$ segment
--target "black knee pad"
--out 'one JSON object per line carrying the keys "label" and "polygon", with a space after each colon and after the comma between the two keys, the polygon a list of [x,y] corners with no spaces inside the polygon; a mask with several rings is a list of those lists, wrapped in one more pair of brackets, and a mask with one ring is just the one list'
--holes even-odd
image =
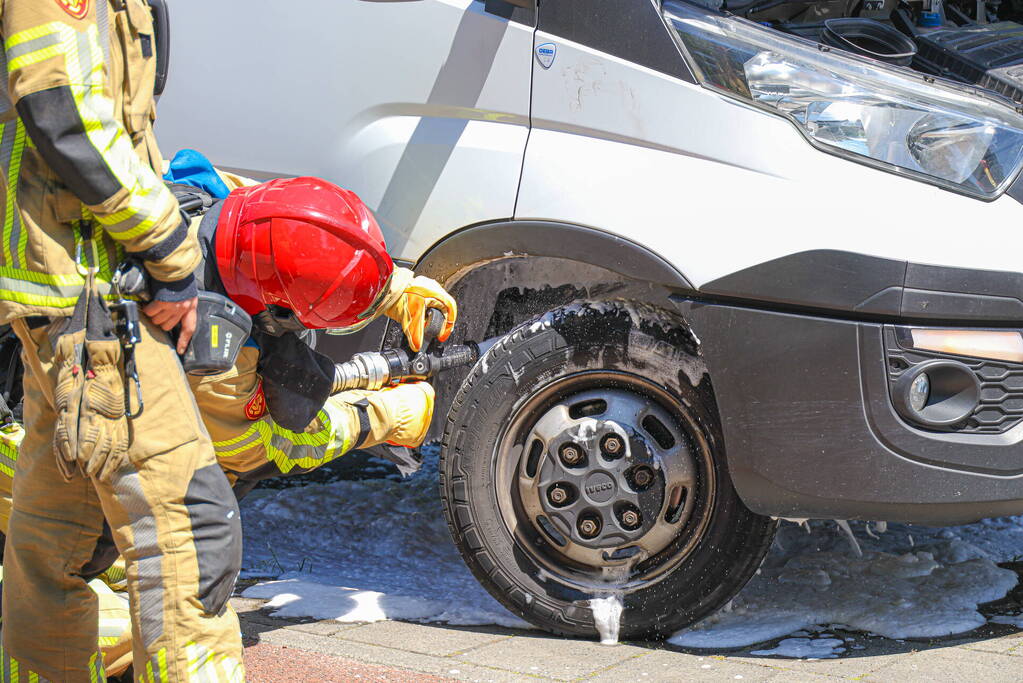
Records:
{"label": "black knee pad", "polygon": [[184,500],[191,521],[193,541],[197,556],[199,572],[199,598],[205,612],[210,615],[222,613],[233,590],[241,565],[241,527],[238,505],[229,483],[219,466],[214,464],[195,471],[186,493]]}

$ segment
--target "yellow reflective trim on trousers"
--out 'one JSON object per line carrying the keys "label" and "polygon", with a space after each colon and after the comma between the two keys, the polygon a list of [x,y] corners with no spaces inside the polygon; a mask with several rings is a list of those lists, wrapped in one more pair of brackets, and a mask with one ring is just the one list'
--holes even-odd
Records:
{"label": "yellow reflective trim on trousers", "polygon": [[98,652],[93,654],[89,662],[90,678],[90,683],[98,683],[106,680],[101,653]]}
{"label": "yellow reflective trim on trousers", "polygon": [[[316,468],[345,454],[354,446],[351,434],[343,433],[345,423],[344,419],[332,419],[330,414],[339,409],[328,400],[324,407],[317,416],[323,426],[317,433],[298,433],[273,425],[273,437],[267,445],[267,457],[274,462],[284,474],[297,466],[306,469]],[[292,452],[297,446],[304,453],[320,451],[315,455],[306,455],[302,457],[295,457]]]}
{"label": "yellow reflective trim on trousers", "polygon": [[[260,430],[260,425],[263,425],[263,421],[255,423],[240,435],[226,440],[213,442],[214,449],[218,457],[229,457],[245,451],[255,446],[264,444],[265,440],[263,434]],[[269,432],[269,427],[265,426],[263,428]]]}
{"label": "yellow reflective trim on trousers", "polygon": [[122,557],[120,558],[98,577],[113,590],[122,590],[117,585],[126,582],[126,565]]}
{"label": "yellow reflective trim on trousers", "polygon": [[166,649],[160,649],[157,655],[158,666],[161,681],[166,682],[168,681],[167,654]]}
{"label": "yellow reflective trim on trousers", "polygon": [[146,662],[146,670],[141,674],[140,679],[146,683],[168,683],[167,657],[166,648],[162,648]]}
{"label": "yellow reflective trim on trousers", "polygon": [[[0,644],[0,679],[5,683],[20,683],[22,675],[30,683],[49,683],[49,681],[35,672],[30,670],[21,671],[19,662],[5,652],[4,648]],[[90,669],[93,667],[90,661]]]}
{"label": "yellow reflective trim on trousers", "polygon": [[19,430],[19,433],[13,437],[13,442],[9,440],[11,436],[0,433],[0,455],[16,462],[18,457],[18,448],[25,432]]}
{"label": "yellow reflective trim on trousers", "polygon": [[331,404],[327,403],[324,408],[317,413],[317,418],[320,422],[322,426],[320,430],[316,432],[293,432],[280,427],[275,427],[275,433],[285,437],[295,444],[316,446],[325,445],[330,441],[331,433],[331,421],[326,409]]}
{"label": "yellow reflective trim on trousers", "polygon": [[209,649],[194,642],[188,642],[185,648],[186,656],[188,660],[188,681],[236,683],[242,683],[244,679],[244,670],[241,662],[224,654],[219,655]]}
{"label": "yellow reflective trim on trousers", "polygon": [[24,436],[24,431],[18,427],[15,432],[9,433],[0,431],[0,471],[10,477],[14,476],[15,469],[18,456],[18,448]]}

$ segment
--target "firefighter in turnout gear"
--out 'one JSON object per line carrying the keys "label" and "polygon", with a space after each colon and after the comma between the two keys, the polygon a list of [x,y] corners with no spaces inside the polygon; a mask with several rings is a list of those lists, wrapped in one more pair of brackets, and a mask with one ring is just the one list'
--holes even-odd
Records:
{"label": "firefighter in turnout gear", "polygon": [[[7,79],[1,103],[0,161],[5,195],[0,252],[0,323],[10,321],[24,348],[25,434],[19,452],[4,562],[3,622],[0,667],[3,681],[98,681],[104,676],[98,644],[99,601],[86,582],[101,570],[94,557],[106,520],[117,548],[125,560],[132,627],[134,675],[144,681],[240,681],[244,678],[238,620],[227,603],[240,565],[239,513],[166,330],[180,326],[179,344],[183,349],[195,324],[196,286],[193,273],[201,254],[175,199],[153,169],[161,160],[153,134],[155,62],[153,17],[145,0],[0,0],[0,26]],[[110,312],[112,268],[129,255],[143,263],[152,280],[153,300],[130,331],[130,344],[115,334]]]}
{"label": "firefighter in turnout gear", "polygon": [[[214,204],[195,224],[203,255],[198,274],[202,290],[223,294],[253,316],[251,339],[240,349],[233,366],[224,373],[188,377],[220,463],[240,497],[262,479],[310,471],[354,449],[386,444],[416,448],[424,441],[432,419],[434,393],[429,382],[414,382],[376,391],[349,391],[333,394],[334,362],[306,344],[308,329],[352,333],[384,314],[400,324],[411,348],[417,352],[423,343],[429,309],[441,309],[446,321],[437,338],[444,342],[452,331],[457,314],[456,302],[439,284],[408,269],[394,267],[374,216],[355,194],[319,178],[280,179],[261,184],[220,173],[229,188],[235,188],[221,203],[207,196],[203,203]],[[418,462],[400,459],[400,451],[381,450],[401,467],[418,467]]]}
{"label": "firefighter in turnout gear", "polygon": [[400,324],[413,351],[421,347],[429,309],[441,309],[446,322],[437,338],[442,342],[449,337],[458,312],[455,301],[438,283],[404,268],[394,268],[375,218],[355,194],[315,177],[276,180],[236,190],[204,216],[198,231],[204,253],[203,288],[222,292],[253,316],[253,344],[242,348],[234,367],[226,373],[192,379],[192,386],[222,467],[241,490],[264,478],[309,471],[355,448],[387,443],[417,448],[425,438],[433,416],[433,389],[428,382],[415,382],[377,391],[351,391],[332,395],[334,362],[311,349],[299,335],[306,330],[323,328],[350,333],[383,314]]}
{"label": "firefighter in turnout gear", "polygon": [[[433,389],[424,381],[376,391],[351,391],[330,395],[333,362],[311,349],[297,333],[310,329],[356,330],[383,314],[400,323],[411,348],[418,350],[423,343],[429,309],[442,309],[447,320],[437,339],[448,338],[458,311],[454,299],[437,283],[403,268],[394,268],[373,215],[353,193],[316,178],[278,180],[259,185],[223,173],[229,188],[246,184],[193,222],[193,232],[198,234],[203,258],[197,271],[201,289],[228,294],[232,301],[243,302],[255,321],[251,341],[241,348],[233,367],[219,374],[188,377],[218,459],[240,498],[262,479],[311,471],[355,448],[386,443],[416,448],[425,439],[433,413]],[[117,598],[93,581],[101,603],[100,648],[108,672],[120,675],[130,662],[123,654],[132,641],[129,633],[118,633]],[[19,433],[15,424],[7,437],[0,431],[0,455],[17,460]],[[109,539],[102,539],[93,556],[97,569],[105,568],[117,555]],[[123,576],[119,563],[102,575],[108,583]],[[9,475],[0,458],[0,493],[10,485]],[[192,204],[189,190],[174,186],[186,206]],[[0,494],[0,521],[8,507]],[[212,203],[208,194],[199,204]],[[384,457],[398,457],[385,450]]]}

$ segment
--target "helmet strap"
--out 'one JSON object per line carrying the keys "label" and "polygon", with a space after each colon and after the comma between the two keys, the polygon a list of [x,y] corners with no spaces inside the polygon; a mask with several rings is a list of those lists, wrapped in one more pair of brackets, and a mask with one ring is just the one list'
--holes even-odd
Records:
{"label": "helmet strap", "polygon": [[265,333],[278,338],[289,332],[302,332],[308,330],[298,319],[292,310],[281,306],[272,305],[253,316],[253,322]]}

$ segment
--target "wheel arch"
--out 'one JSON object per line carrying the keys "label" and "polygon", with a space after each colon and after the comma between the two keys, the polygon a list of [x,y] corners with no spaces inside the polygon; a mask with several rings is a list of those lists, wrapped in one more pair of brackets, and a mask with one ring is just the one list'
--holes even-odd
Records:
{"label": "wheel arch", "polygon": [[450,286],[477,267],[503,259],[549,257],[584,263],[602,268],[627,278],[655,283],[677,291],[693,291],[694,287],[684,274],[659,255],[644,246],[615,234],[585,225],[557,221],[535,220],[504,220],[473,225],[452,233],[430,247],[416,263],[416,274],[426,275]]}
{"label": "wheel arch", "polygon": [[[425,252],[415,265],[415,273],[433,278],[444,285],[459,302],[459,320],[452,338],[455,342],[465,339],[481,340],[505,334],[521,322],[574,301],[608,299],[631,299],[677,313],[670,296],[694,292],[694,286],[679,270],[654,251],[627,239],[587,225],[541,220],[504,220],[469,226],[442,239]],[[469,369],[450,372],[437,379],[437,414],[445,415],[458,388]],[[401,333],[395,324],[388,327],[386,345],[400,344]],[[430,438],[440,438],[442,421],[436,419]]]}

